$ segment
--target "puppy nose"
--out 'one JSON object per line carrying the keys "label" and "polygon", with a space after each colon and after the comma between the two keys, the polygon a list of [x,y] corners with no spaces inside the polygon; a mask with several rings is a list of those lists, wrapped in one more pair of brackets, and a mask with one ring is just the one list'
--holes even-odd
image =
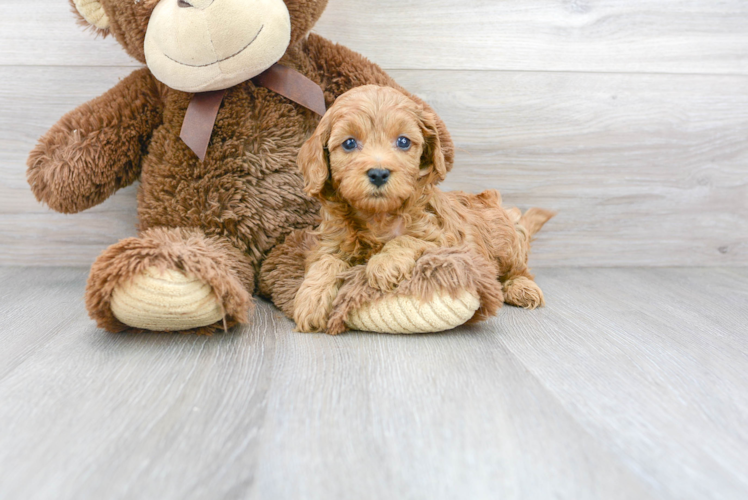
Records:
{"label": "puppy nose", "polygon": [[378,187],[382,186],[388,182],[390,175],[390,170],[382,169],[372,169],[366,172],[371,183]]}

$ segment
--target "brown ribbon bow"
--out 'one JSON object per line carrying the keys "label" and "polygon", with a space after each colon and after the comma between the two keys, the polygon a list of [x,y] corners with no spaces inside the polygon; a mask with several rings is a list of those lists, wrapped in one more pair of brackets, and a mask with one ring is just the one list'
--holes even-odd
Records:
{"label": "brown ribbon bow", "polygon": [[[269,69],[252,79],[255,85],[265,87],[311,110],[321,116],[327,112],[323,90],[317,84],[297,71],[279,64],[276,64]],[[201,161],[205,159],[209,143],[219,110],[227,90],[220,90],[207,92],[196,93],[190,103],[184,118],[180,136],[185,143],[198,157]]]}

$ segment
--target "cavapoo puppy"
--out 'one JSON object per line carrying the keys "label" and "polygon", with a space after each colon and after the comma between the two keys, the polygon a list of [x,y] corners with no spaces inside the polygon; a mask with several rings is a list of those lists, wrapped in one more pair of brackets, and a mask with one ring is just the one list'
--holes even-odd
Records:
{"label": "cavapoo puppy", "polygon": [[340,97],[323,118],[314,134],[301,149],[298,162],[305,179],[305,191],[321,201],[321,223],[316,232],[318,244],[307,257],[305,278],[294,301],[294,316],[299,332],[326,331],[328,318],[341,283],[341,275],[354,266],[365,265],[367,283],[377,290],[390,291],[409,278],[420,256],[431,247],[469,246],[485,257],[503,288],[503,302],[530,309],[543,305],[544,299],[527,266],[530,239],[554,213],[534,208],[522,216],[519,210],[506,211],[502,208],[499,192],[492,190],[476,195],[460,192],[444,192],[434,186],[445,178],[447,171],[438,136],[435,116],[396,89],[370,85],[353,89]]}

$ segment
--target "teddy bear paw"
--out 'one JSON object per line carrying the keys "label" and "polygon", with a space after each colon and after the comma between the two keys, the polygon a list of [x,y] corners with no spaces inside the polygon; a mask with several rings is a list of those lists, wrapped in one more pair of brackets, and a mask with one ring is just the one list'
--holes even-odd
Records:
{"label": "teddy bear paw", "polygon": [[111,302],[112,313],[122,323],[135,328],[154,331],[182,331],[211,325],[224,319],[223,307],[210,286],[198,278],[186,275],[176,270],[168,269],[162,271],[151,267],[131,280],[118,285],[113,292]]}
{"label": "teddy bear paw", "polygon": [[390,333],[409,334],[439,332],[453,329],[464,324],[472,318],[480,306],[480,298],[475,294],[464,290],[455,297],[445,292],[436,292],[430,301],[423,302],[416,298],[409,296],[389,295],[372,303],[368,303],[357,309],[352,310],[346,321],[346,326],[353,330],[383,333]]}

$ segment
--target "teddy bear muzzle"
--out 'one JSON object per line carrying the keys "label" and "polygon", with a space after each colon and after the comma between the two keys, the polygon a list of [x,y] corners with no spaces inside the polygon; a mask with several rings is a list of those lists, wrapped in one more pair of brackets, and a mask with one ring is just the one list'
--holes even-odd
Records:
{"label": "teddy bear muzzle", "polygon": [[149,22],[144,41],[144,51],[147,65],[157,79],[173,89],[192,93],[226,89],[257,76],[281,59],[289,46],[291,38],[291,21],[289,12],[283,0],[222,0],[218,2],[210,0],[162,0],[154,9]]}

